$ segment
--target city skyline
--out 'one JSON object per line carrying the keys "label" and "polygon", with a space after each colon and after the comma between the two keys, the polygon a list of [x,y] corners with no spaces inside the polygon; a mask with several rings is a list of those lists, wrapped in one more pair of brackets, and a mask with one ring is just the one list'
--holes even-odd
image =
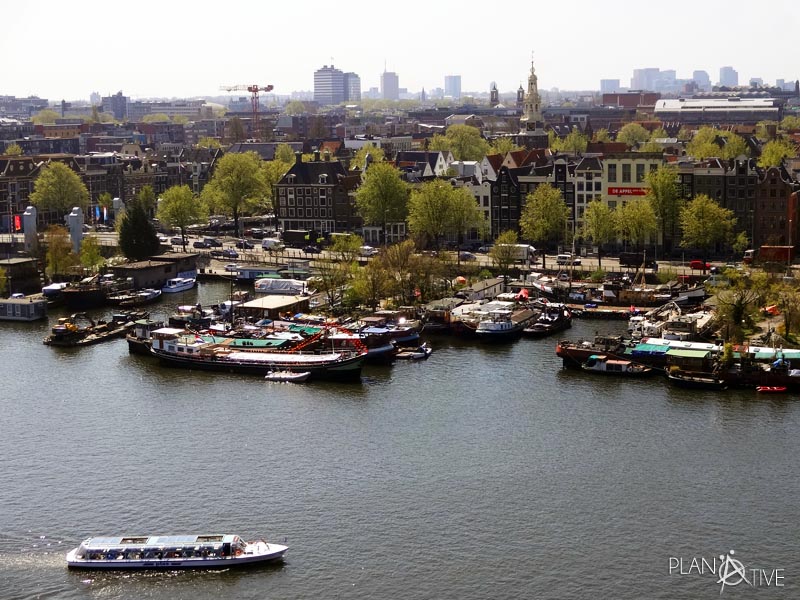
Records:
{"label": "city skyline", "polygon": [[[692,6],[691,19],[682,20],[676,34],[662,34],[654,44],[646,33],[656,24],[665,22],[663,11],[652,5],[637,6],[636,12],[620,0],[598,3],[576,0],[570,8],[582,18],[572,20],[569,29],[532,26],[532,35],[504,35],[502,52],[490,51],[477,34],[472,44],[462,43],[469,31],[446,5],[430,5],[425,21],[446,24],[427,45],[412,33],[421,27],[415,15],[393,14],[391,28],[378,19],[389,3],[357,1],[339,14],[321,10],[329,4],[310,0],[306,7],[323,16],[298,28],[286,25],[298,17],[289,5],[251,5],[238,0],[226,4],[227,13],[220,15],[218,6],[199,0],[189,13],[178,5],[142,0],[135,9],[117,13],[111,8],[87,15],[63,10],[63,5],[46,0],[35,5],[20,3],[4,7],[5,30],[0,49],[9,59],[0,82],[0,95],[38,96],[52,100],[88,100],[92,91],[106,97],[120,91],[132,98],[184,98],[226,95],[219,88],[239,84],[273,84],[275,95],[314,90],[314,73],[325,64],[360,76],[362,92],[379,86],[383,71],[397,73],[400,87],[412,92],[445,87],[445,76],[460,75],[462,93],[488,92],[493,81],[503,95],[525,85],[532,54],[541,90],[600,90],[600,79],[618,79],[625,87],[635,69],[656,68],[675,71],[679,79],[690,79],[694,70],[706,71],[716,84],[720,67],[731,66],[738,72],[740,85],[756,77],[771,85],[778,79],[796,80],[800,75],[793,60],[792,31],[798,22],[789,0],[766,0],[758,10],[770,24],[769,53],[743,41],[724,47],[714,23],[729,32],[752,30],[752,16],[745,11],[730,11],[725,3],[716,1]],[[558,22],[563,11],[555,6],[537,6],[532,23]],[[333,46],[310,40],[329,40],[333,31],[338,42]],[[40,14],[65,13],[43,22]],[[440,51],[446,47],[458,48],[458,52]],[[35,45],[28,37],[36,31]],[[578,43],[566,44],[567,36]]]}

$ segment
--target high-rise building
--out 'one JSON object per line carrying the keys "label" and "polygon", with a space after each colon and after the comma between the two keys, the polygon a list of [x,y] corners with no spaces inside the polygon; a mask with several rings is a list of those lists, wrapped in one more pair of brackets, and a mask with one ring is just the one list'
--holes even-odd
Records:
{"label": "high-rise building", "polygon": [[738,72],[730,66],[725,66],[720,68],[719,83],[721,86],[732,87],[738,86]]}
{"label": "high-rise building", "polygon": [[325,65],[320,69],[314,72],[314,100],[321,105],[334,105],[339,104],[345,101],[345,80],[343,71],[330,66]]}
{"label": "high-rise building", "polygon": [[620,79],[600,79],[600,89],[601,93],[616,93],[620,91]]}
{"label": "high-rise building", "polygon": [[700,90],[705,91],[711,91],[711,81],[709,75],[706,71],[702,70],[694,70],[692,76],[692,80],[696,83]]}
{"label": "high-rise building", "polygon": [[113,96],[103,97],[101,101],[103,112],[112,114],[116,120],[122,121],[128,119],[128,106],[129,98],[123,95],[121,90]]}
{"label": "high-rise building", "polygon": [[461,95],[461,75],[449,75],[444,77],[445,96],[450,97],[454,99],[460,99]]}
{"label": "high-rise building", "polygon": [[345,101],[360,102],[361,100],[361,83],[360,78],[356,73],[350,72],[344,74]]}
{"label": "high-rise building", "polygon": [[388,100],[399,100],[399,78],[396,73],[384,71],[381,75],[380,80],[382,98]]}
{"label": "high-rise building", "polygon": [[763,87],[763,78],[757,77],[751,77],[749,81],[750,88],[751,87]]}
{"label": "high-rise building", "polygon": [[632,90],[654,91],[656,87],[656,80],[659,76],[660,70],[659,68],[645,68],[641,69],[634,69],[630,86]]}

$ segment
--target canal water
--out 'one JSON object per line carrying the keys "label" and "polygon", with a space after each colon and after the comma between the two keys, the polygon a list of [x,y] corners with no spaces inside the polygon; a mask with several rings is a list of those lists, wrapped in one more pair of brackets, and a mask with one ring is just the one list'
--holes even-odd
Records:
{"label": "canal water", "polygon": [[[499,347],[442,337],[430,339],[434,352],[428,361],[365,368],[361,384],[277,384],[254,377],[166,369],[144,357],[129,355],[124,339],[75,350],[42,346],[50,324],[0,324],[0,598],[195,599],[239,598],[468,599],[501,598],[718,598],[721,590],[718,574],[690,566],[715,561],[729,569],[723,594],[743,598],[800,597],[798,552],[800,401],[795,395],[759,396],[753,391],[703,392],[672,389],[663,380],[628,381],[563,370],[554,352],[556,339],[527,340]],[[252,569],[170,573],[96,573],[66,570],[64,554],[90,535],[210,533],[231,533],[289,543],[284,564]],[[166,299],[152,311],[164,318],[175,304],[214,303],[227,296],[225,284],[202,284],[198,290]],[[563,337],[573,339],[621,329],[621,323],[578,321]],[[746,568],[747,582],[734,576],[737,563]],[[719,560],[733,549],[738,563]]]}

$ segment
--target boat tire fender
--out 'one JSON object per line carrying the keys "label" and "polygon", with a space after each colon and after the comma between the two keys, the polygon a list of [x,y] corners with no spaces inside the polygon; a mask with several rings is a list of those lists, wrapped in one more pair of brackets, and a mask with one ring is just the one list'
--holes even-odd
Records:
{"label": "boat tire fender", "polygon": [[633,365],[628,365],[626,368],[627,372],[629,372],[629,373],[634,371],[634,369]]}

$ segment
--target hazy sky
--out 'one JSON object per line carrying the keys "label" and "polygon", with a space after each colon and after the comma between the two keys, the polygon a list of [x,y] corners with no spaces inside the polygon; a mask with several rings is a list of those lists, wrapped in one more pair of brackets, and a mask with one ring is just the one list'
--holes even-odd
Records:
{"label": "hazy sky", "polygon": [[2,4],[0,16],[3,25],[0,37],[0,95],[26,96],[33,94],[53,100],[87,100],[93,90],[105,96],[120,91],[133,98],[220,95],[219,87],[236,84],[274,84],[276,94],[313,89],[313,72],[326,64],[360,75],[363,90],[378,86],[381,71],[396,71],[401,86],[411,91],[444,87],[444,75],[462,75],[462,91],[487,91],[494,80],[501,92],[511,92],[526,81],[533,50],[540,89],[599,89],[599,79],[618,79],[627,87],[634,68],[676,69],[678,78],[690,78],[694,69],[706,70],[716,84],[721,66],[730,65],[738,71],[740,84],[759,76],[767,83],[800,78],[796,40],[800,25],[800,4],[795,0],[763,0],[757,3],[718,1],[579,0],[512,3],[431,0],[421,3],[351,0],[336,2],[332,0],[191,2],[139,0],[135,3],[78,5],[48,0]]}

